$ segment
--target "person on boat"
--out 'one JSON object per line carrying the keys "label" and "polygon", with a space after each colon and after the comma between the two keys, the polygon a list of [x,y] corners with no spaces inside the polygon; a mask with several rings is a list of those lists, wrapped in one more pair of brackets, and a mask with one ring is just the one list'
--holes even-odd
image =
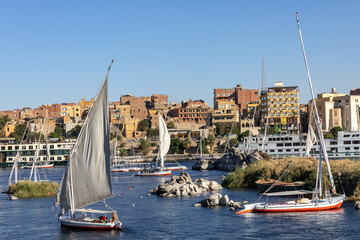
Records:
{"label": "person on boat", "polygon": [[113,212],[112,217],[110,221],[112,222],[116,222],[118,219],[116,212]]}

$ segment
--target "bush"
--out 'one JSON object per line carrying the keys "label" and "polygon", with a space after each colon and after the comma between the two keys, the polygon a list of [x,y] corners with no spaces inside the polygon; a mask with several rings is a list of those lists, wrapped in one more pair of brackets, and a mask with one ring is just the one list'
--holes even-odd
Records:
{"label": "bush", "polygon": [[10,185],[9,187],[8,194],[12,194],[16,197],[21,198],[27,198],[46,197],[52,197],[56,196],[59,186],[60,185],[56,182],[37,182],[25,181],[21,181],[16,184]]}
{"label": "bush", "polygon": [[[317,161],[315,158],[302,158],[298,157],[296,158],[287,158],[278,160],[270,161],[263,160],[255,162],[244,169],[236,168],[235,171],[227,175],[222,182],[222,186],[230,188],[256,188],[255,180],[256,181],[263,178],[264,175],[267,178],[278,179],[294,160],[294,166],[284,179],[285,182],[304,181],[305,183],[305,188],[312,190],[315,186]],[[346,159],[344,160],[330,160],[330,164],[332,169],[332,173],[338,192],[342,193],[342,188],[344,188],[345,192],[349,199],[356,200],[360,200],[360,161],[351,161]],[[324,162],[322,166],[323,172],[323,179],[325,179],[324,186],[329,186],[329,180],[325,164]],[[341,186],[338,175],[341,171],[342,186]]]}

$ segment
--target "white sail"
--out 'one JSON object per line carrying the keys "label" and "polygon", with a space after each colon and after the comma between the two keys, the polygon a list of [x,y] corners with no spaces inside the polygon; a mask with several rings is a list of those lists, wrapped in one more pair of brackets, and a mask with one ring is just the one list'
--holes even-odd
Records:
{"label": "white sail", "polygon": [[309,157],[310,155],[311,148],[312,148],[315,143],[317,139],[313,129],[309,124],[309,126],[306,142],[305,157]]}
{"label": "white sail", "polygon": [[59,189],[56,204],[66,211],[82,207],[86,205],[94,203],[112,196],[112,192],[110,170],[110,144],[109,137],[110,133],[108,103],[108,84],[107,75],[83,126],[73,150],[66,171]]}
{"label": "white sail", "polygon": [[164,158],[168,151],[170,147],[170,136],[168,132],[167,127],[165,122],[159,112],[158,117],[159,115],[159,142],[160,140],[159,148],[159,152],[161,163],[161,168],[165,167],[164,166]]}

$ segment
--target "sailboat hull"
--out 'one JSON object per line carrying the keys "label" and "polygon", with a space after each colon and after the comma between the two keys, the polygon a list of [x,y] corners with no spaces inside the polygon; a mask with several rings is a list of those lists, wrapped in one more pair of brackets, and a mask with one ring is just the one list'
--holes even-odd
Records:
{"label": "sailboat hull", "polygon": [[323,201],[319,201],[315,203],[315,201],[311,201],[310,203],[304,204],[298,204],[294,202],[294,201],[282,204],[268,204],[264,203],[254,204],[250,204],[244,205],[245,209],[236,212],[236,214],[240,214],[252,212],[267,213],[291,212],[299,212],[318,211],[322,211],[338,209],[340,208],[343,202],[342,197],[332,198],[331,202],[327,200]]}
{"label": "sailboat hull", "polygon": [[82,219],[72,219],[69,217],[65,217],[61,218],[61,216],[59,220],[60,220],[61,226],[72,229],[94,230],[111,230],[118,229],[122,230],[121,225],[122,225],[120,221],[114,222],[103,222],[105,223],[99,222],[94,222],[95,219],[86,218]]}
{"label": "sailboat hull", "polygon": [[158,172],[155,168],[155,170],[143,171],[138,172],[134,175],[139,176],[170,176],[171,174],[171,170],[161,170],[163,171],[159,170]]}

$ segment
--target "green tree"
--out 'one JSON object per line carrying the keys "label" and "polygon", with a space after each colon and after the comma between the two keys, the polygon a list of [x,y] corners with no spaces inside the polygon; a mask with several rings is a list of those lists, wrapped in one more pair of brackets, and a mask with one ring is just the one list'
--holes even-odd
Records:
{"label": "green tree", "polygon": [[149,119],[144,119],[140,121],[138,125],[138,130],[141,131],[147,131],[150,127],[150,123]]}
{"label": "green tree", "polygon": [[168,130],[169,129],[173,129],[176,128],[175,125],[176,124],[172,121],[170,121],[167,125]]}
{"label": "green tree", "polygon": [[69,131],[69,137],[73,139],[76,139],[78,136],[80,132],[82,127],[80,125],[76,125],[74,128]]}
{"label": "green tree", "polygon": [[239,143],[238,139],[234,138],[230,140],[230,147],[233,147],[238,145]]}
{"label": "green tree", "polygon": [[188,150],[191,146],[191,140],[189,138],[185,138],[182,142],[182,147],[184,150]]}
{"label": "green tree", "polygon": [[154,137],[158,136],[159,134],[159,130],[155,128],[156,129],[150,128],[149,127],[147,134],[147,136],[151,138]]}
{"label": "green tree", "polygon": [[120,152],[120,156],[128,156],[128,150],[126,149],[121,148],[119,151]]}
{"label": "green tree", "polygon": [[334,137],[330,131],[329,133],[325,133],[324,136],[325,139],[333,139]]}
{"label": "green tree", "polygon": [[249,130],[247,130],[243,132],[239,135],[238,136],[238,140],[239,142],[243,141],[245,137],[249,136]]}
{"label": "green tree", "polygon": [[51,138],[60,138],[60,137],[62,134],[62,128],[58,127],[55,127],[54,132],[50,133],[49,136]]}
{"label": "green tree", "polygon": [[209,152],[206,147],[206,139],[201,139],[201,141],[199,141],[198,145],[198,147],[200,143],[202,148],[202,153],[206,154],[210,153]]}
{"label": "green tree", "polygon": [[343,128],[339,126],[337,126],[333,127],[330,131],[330,132],[333,136],[333,138],[337,138],[338,137],[338,133],[339,131],[343,131]]}
{"label": "green tree", "polygon": [[120,135],[116,135],[116,133],[110,132],[110,140],[113,140],[116,136],[117,138],[118,139],[116,140],[121,141],[122,137]]}
{"label": "green tree", "polygon": [[229,135],[231,130],[232,124],[233,123],[217,123],[215,124],[216,128],[216,134],[219,136]]}
{"label": "green tree", "polygon": [[149,153],[150,149],[150,143],[145,139],[140,139],[140,143],[139,148],[141,149],[145,156],[146,155]]}
{"label": "green tree", "polygon": [[176,139],[171,139],[170,148],[174,153],[178,154],[180,152],[182,144],[181,140],[178,138],[174,138]]}
{"label": "green tree", "polygon": [[214,135],[210,134],[208,137],[207,139],[206,137],[206,146],[207,144],[210,148],[212,152],[213,150],[213,146],[215,145],[215,141],[216,139]]}
{"label": "green tree", "polygon": [[8,122],[12,120],[7,116],[9,115],[2,115],[4,116],[0,116],[0,130],[2,130],[7,123]]}
{"label": "green tree", "polygon": [[[22,136],[23,137],[25,130],[27,127],[27,123],[20,123],[22,124],[17,124],[15,127],[14,131],[10,136],[14,137],[17,141],[21,140]],[[30,135],[29,134],[29,129],[27,129],[26,136]]]}

